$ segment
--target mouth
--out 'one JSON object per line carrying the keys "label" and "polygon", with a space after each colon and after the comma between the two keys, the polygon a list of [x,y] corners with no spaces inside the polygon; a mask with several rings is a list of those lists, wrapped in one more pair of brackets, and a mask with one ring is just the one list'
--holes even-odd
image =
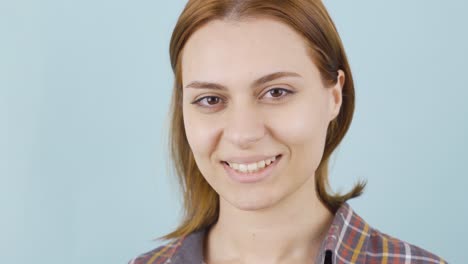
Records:
{"label": "mouth", "polygon": [[[281,154],[277,154],[279,155],[273,156],[271,158],[264,160],[267,166],[268,164],[269,166],[270,162],[272,163],[281,156],[283,155]],[[231,166],[235,164],[234,162],[220,161],[220,162],[229,166]],[[259,162],[250,163],[252,164],[243,163],[242,165],[253,165],[255,163],[261,163],[261,161],[257,161]],[[238,164],[236,165],[240,165],[242,164]]]}
{"label": "mouth", "polygon": [[246,169],[246,164],[242,164],[240,168],[234,168],[233,165],[236,166],[235,164],[230,164],[225,161],[221,161],[223,167],[230,178],[237,182],[242,183],[252,183],[261,181],[269,177],[274,172],[282,158],[282,154],[278,154],[280,155],[274,156],[269,164],[264,164],[264,167],[260,166],[261,168],[253,166]]}

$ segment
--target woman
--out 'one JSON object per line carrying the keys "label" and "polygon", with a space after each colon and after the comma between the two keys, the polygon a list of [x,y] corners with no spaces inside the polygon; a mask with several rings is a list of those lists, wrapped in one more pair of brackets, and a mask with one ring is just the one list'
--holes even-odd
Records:
{"label": "woman", "polygon": [[172,104],[171,151],[184,196],[185,216],[179,227],[164,237],[172,241],[134,259],[129,263],[205,263],[209,264],[228,263],[446,263],[442,259],[420,248],[382,233],[370,226],[354,212],[346,201],[362,194],[365,183],[358,183],[348,194],[329,194],[328,177],[328,159],[348,131],[353,115],[354,105],[354,91],[353,80],[344,49],[335,27],[322,2],[317,0],[266,1],[262,0],[190,0],[181,15],[172,36],[170,48],[171,62],[176,77]]}

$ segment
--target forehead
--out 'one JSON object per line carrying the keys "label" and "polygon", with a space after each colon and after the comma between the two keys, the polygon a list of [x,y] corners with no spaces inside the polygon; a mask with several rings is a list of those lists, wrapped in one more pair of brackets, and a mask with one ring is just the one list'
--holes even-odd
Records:
{"label": "forehead", "polygon": [[271,19],[261,18],[263,19],[252,19],[234,22],[217,20],[210,22],[199,29],[192,35],[186,44],[182,56],[182,70],[183,84],[196,79],[207,81],[220,81],[227,82],[237,80],[256,78],[260,75],[278,71],[294,71],[300,74],[309,71],[312,63],[307,53],[306,43],[303,37],[287,25]]}

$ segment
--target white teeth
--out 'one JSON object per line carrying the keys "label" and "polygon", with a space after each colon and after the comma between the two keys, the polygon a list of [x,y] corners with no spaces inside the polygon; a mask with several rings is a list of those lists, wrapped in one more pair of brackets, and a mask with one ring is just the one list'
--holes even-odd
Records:
{"label": "white teeth", "polygon": [[251,163],[253,164],[248,164],[247,167],[249,171],[253,171],[257,170],[257,164],[255,163]]}
{"label": "white teeth", "polygon": [[248,171],[247,170],[247,165],[243,164],[239,164],[238,167],[239,165],[239,171],[244,172]]}
{"label": "white teeth", "polygon": [[267,166],[271,164],[272,162],[276,160],[276,157],[272,157],[272,158],[253,163],[247,164],[228,163],[229,166],[235,170],[243,173],[250,172],[254,172],[266,167]]}
{"label": "white teeth", "polygon": [[260,168],[264,168],[265,166],[265,161],[263,160],[259,162],[258,161],[257,166]]}

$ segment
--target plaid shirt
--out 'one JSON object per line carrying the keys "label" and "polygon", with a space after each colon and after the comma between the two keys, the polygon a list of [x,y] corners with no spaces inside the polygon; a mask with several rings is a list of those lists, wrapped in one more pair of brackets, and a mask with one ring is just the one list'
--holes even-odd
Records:
{"label": "plaid shirt", "polygon": [[[385,234],[370,226],[357,214],[353,210],[346,202],[338,210],[330,227],[326,238],[323,242],[315,263],[334,264],[364,263],[401,264],[414,264],[447,263],[446,261],[435,255],[423,249]],[[151,251],[141,255],[130,261],[128,264],[203,264],[203,241],[207,230],[206,228],[189,235],[172,241]]]}

